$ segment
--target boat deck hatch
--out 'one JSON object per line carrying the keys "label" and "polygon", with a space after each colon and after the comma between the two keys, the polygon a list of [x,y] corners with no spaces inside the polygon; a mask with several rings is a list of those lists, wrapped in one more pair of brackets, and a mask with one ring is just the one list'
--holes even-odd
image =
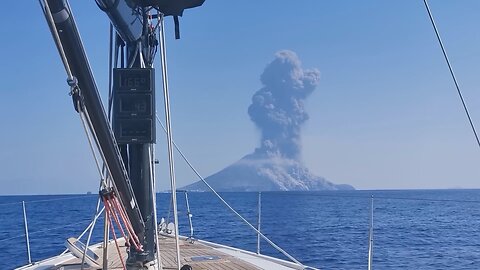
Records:
{"label": "boat deck hatch", "polygon": [[208,261],[218,260],[221,259],[219,256],[195,256],[191,257],[191,260],[195,262]]}
{"label": "boat deck hatch", "polygon": [[58,266],[53,266],[45,270],[78,270],[82,269],[87,270],[92,270],[95,268],[92,268],[86,264],[83,265],[83,269],[81,263],[72,263],[70,264],[65,264]]}

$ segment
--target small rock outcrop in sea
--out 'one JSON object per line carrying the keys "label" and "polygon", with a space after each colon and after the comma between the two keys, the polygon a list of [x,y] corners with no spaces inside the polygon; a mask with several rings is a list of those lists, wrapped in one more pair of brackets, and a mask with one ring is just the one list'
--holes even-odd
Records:
{"label": "small rock outcrop in sea", "polygon": [[[324,190],[349,190],[354,188],[349,185],[336,185],[321,177],[313,175],[303,164],[301,160],[301,140],[300,135],[301,127],[309,116],[305,110],[304,101],[315,89],[319,82],[319,71],[315,69],[302,69],[300,61],[295,53],[291,51],[279,51],[272,62],[268,64],[261,76],[263,87],[253,95],[251,104],[248,109],[249,116],[261,133],[261,140],[260,145],[253,153],[246,156],[235,163],[205,179],[216,191],[301,191]],[[208,189],[203,182],[199,181],[182,188],[193,191],[204,191]]]}

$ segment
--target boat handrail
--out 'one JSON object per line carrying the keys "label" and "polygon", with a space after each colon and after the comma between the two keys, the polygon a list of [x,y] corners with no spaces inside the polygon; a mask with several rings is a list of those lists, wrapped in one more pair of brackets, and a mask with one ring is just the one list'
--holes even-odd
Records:
{"label": "boat handrail", "polygon": [[[24,238],[26,246],[26,252],[28,263],[27,265],[32,265],[32,260],[30,244],[30,235],[40,234],[60,229],[68,228],[81,225],[86,225],[85,229],[77,238],[79,239],[85,235],[90,229],[94,224],[94,221],[103,213],[103,208],[97,212],[92,222],[91,217],[77,220],[77,222],[67,225],[63,224],[63,225],[34,231],[30,231],[28,227],[28,218],[26,206],[27,204],[38,203],[76,199],[88,197],[95,197],[90,195],[83,195],[81,196],[73,196],[58,198],[26,201],[22,201],[5,203],[1,203],[0,206],[15,205],[22,204],[21,212],[22,210],[23,223],[24,227],[23,228],[24,232],[11,237],[0,239],[0,243],[7,242],[15,239]],[[68,249],[61,253],[61,255],[65,254],[68,250]]]}
{"label": "boat handrail", "polygon": [[[90,220],[91,219],[86,220],[86,219],[79,221],[74,224],[58,226],[46,229],[36,231],[32,232],[29,232],[29,235],[31,235],[48,232],[50,231],[57,230],[63,228],[67,228],[71,227],[76,226],[79,224],[83,224],[88,226],[89,223],[85,222]],[[19,234],[15,236],[7,238],[1,239],[0,238],[0,243],[15,239],[23,237],[26,237],[26,235],[24,232],[23,234]]]}
{"label": "boat handrail", "polygon": [[[225,201],[221,195],[213,189],[213,188],[199,173],[190,162],[175,142],[176,141],[172,140],[173,145],[182,158],[190,168],[196,175],[219,200],[231,211],[238,217],[255,232],[257,236],[261,237],[275,249],[297,264],[303,266],[303,264],[297,260],[292,256],[278,246],[274,243],[259,230],[259,226],[257,229],[239,213],[229,204]],[[419,201],[446,202],[455,202],[480,203],[480,201],[459,200],[441,199],[415,198],[375,196],[376,199],[412,200]],[[365,198],[370,198],[374,195],[368,195],[358,196],[339,194],[330,195],[326,194],[315,194],[319,196],[332,197],[342,197]],[[157,114],[156,116],[157,122],[161,125],[162,129],[166,132],[166,128],[160,120]],[[259,247],[259,240],[257,240],[257,247]],[[259,200],[259,210],[261,208]],[[258,226],[261,224],[259,219]],[[257,248],[258,253],[260,248]]]}
{"label": "boat handrail", "polygon": [[[56,198],[50,199],[34,200],[28,201],[24,201],[24,202],[29,204],[32,203],[49,202],[56,201],[69,200],[82,198],[89,197],[96,197],[96,195],[94,194],[89,195],[91,194],[76,196],[72,196],[75,194],[70,195],[66,194],[62,195],[53,195],[56,196],[69,196],[67,197]],[[22,204],[23,201],[14,201],[16,202],[0,203],[0,206],[12,205],[19,204],[19,205]],[[40,196],[51,196],[49,195],[37,195]],[[21,196],[23,195],[19,195],[17,196]],[[29,196],[31,195],[27,195],[25,196]]]}
{"label": "boat handrail", "polygon": [[[24,232],[11,237],[0,239],[0,243],[8,242],[15,239],[24,238],[26,242],[30,240],[26,236],[36,235],[63,228],[68,228],[79,225],[85,225],[86,229],[76,238],[80,239],[85,235],[92,226],[91,217],[79,219],[76,223],[42,229],[32,232],[27,229]],[[447,199],[422,198],[418,197],[406,197],[384,196],[379,196],[377,191],[372,193],[376,193],[375,198],[376,202],[390,200],[413,201],[421,201],[437,203],[443,203],[447,202],[454,203],[480,203],[480,200],[469,200]],[[77,196],[67,195],[67,197],[49,199],[31,200],[2,203],[0,203],[0,209],[2,206],[17,205],[22,205],[19,211],[23,211],[23,202],[27,206],[30,204],[77,199],[89,197],[94,198],[96,195],[83,195]],[[368,195],[366,192],[364,195],[351,195],[338,193],[324,194],[320,192],[315,194],[315,196],[322,197],[340,198],[372,199],[373,194]],[[28,215],[27,208],[23,217],[25,222],[28,223]],[[370,215],[373,215],[374,208],[370,205]],[[101,215],[104,210],[102,210],[96,215]],[[292,193],[289,195],[296,195],[297,193]],[[178,190],[178,192],[185,192],[182,190]],[[60,254],[64,254],[68,251],[65,251]],[[31,264],[31,258],[30,256],[29,263]],[[259,203],[258,207],[261,207],[260,201]],[[260,231],[258,227],[256,231]],[[27,248],[27,256],[28,254],[28,246]],[[258,237],[261,234],[257,234]],[[300,195],[303,193],[298,193]]]}
{"label": "boat handrail", "polygon": [[[184,154],[172,138],[171,142],[173,146],[181,156],[182,158],[197,176],[210,190],[227,208],[239,218],[249,227],[257,234],[259,235],[268,243],[275,249],[281,253],[289,259],[300,266],[304,266],[303,264],[272,241],[262,233],[253,225],[248,221],[226,201],[223,198],[218,192],[214,190],[212,186],[208,184],[208,183],[200,174],[190,162]],[[163,123],[159,119],[158,115],[156,115],[157,122],[161,125],[162,129],[167,133],[167,130]],[[172,192],[172,194],[176,194],[176,192]]]}

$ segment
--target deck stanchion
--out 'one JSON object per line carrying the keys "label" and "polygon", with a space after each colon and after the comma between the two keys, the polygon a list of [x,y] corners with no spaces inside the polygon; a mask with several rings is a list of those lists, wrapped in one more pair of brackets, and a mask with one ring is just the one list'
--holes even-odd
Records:
{"label": "deck stanchion", "polygon": [[102,263],[103,269],[108,269],[108,254],[109,234],[109,230],[108,213],[109,212],[105,211],[104,216],[104,231],[102,248],[103,250],[103,256]]}
{"label": "deck stanchion", "polygon": [[27,251],[28,259],[28,263],[30,264],[32,263],[31,258],[30,246],[29,241],[28,225],[26,211],[25,203],[26,202],[22,201],[23,212],[24,222],[25,236]]}
{"label": "deck stanchion", "polygon": [[192,215],[190,209],[187,190],[185,190],[184,193],[186,202],[187,212],[188,219],[190,228],[190,240],[193,241],[194,241],[194,231],[192,221]]}
{"label": "deck stanchion", "polygon": [[371,270],[372,268],[373,256],[373,213],[374,209],[373,202],[374,199],[372,194],[371,199],[370,208],[370,212],[369,237],[368,256],[368,270]]}
{"label": "deck stanchion", "polygon": [[261,223],[261,192],[259,192],[258,195],[258,218],[257,231],[258,229],[257,238],[257,254],[260,254],[260,245],[261,237],[260,239]]}

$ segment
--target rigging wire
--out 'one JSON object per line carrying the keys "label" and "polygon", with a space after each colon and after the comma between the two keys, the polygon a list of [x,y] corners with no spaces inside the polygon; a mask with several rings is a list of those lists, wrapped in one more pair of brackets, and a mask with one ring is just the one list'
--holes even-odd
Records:
{"label": "rigging wire", "polygon": [[[112,111],[113,97],[113,67],[114,64],[112,60],[113,56],[113,51],[112,47],[114,46],[112,40],[113,42],[113,27],[112,23],[110,23],[109,28],[109,68],[108,66],[109,71],[108,92],[109,90],[108,107],[108,111],[107,116],[110,123]],[[117,52],[118,54],[118,51],[116,45],[115,46],[115,56],[118,57]],[[117,59],[115,57],[115,68]]]}
{"label": "rigging wire", "polygon": [[129,62],[127,64],[129,65],[126,67],[131,68],[132,68],[135,63],[135,60],[137,57],[139,50],[141,50],[140,46],[140,42],[139,40],[136,44],[136,46],[133,52],[134,53],[131,57]]}
{"label": "rigging wire", "polygon": [[[154,228],[155,236],[154,240],[156,249],[155,255],[157,262],[157,269],[163,269],[162,262],[160,254],[159,238],[158,231],[158,225],[156,203],[156,186],[154,162],[155,156],[154,144],[150,144],[148,147],[148,152],[149,158],[147,159],[151,162],[149,167],[150,169],[149,171],[150,179],[149,183],[154,206],[153,208]],[[145,27],[149,33],[149,37],[146,42],[148,48],[146,54],[143,53],[141,46],[138,46],[138,50],[141,68],[152,68],[153,64],[154,55],[151,54],[150,34],[154,36],[152,37],[155,38],[156,32],[150,32],[153,28],[149,19],[144,18]],[[155,46],[155,52],[158,46],[158,42]]]}
{"label": "rigging wire", "polygon": [[[35,234],[43,232],[51,231],[52,230],[56,230],[60,228],[67,228],[73,226],[77,224],[74,224],[65,226],[51,228],[49,229],[32,232],[28,233],[31,234]],[[93,225],[93,221],[92,220],[84,230],[77,238],[79,240],[87,233],[94,224]],[[21,234],[16,236],[8,238],[0,239],[0,243],[6,241],[22,237],[26,236],[26,234]],[[98,218],[103,213],[104,209],[104,207],[103,206],[97,214],[95,218]],[[66,254],[64,253],[68,252],[68,249],[65,250],[65,251],[60,254],[61,255]]]}
{"label": "rigging wire", "polygon": [[[114,31],[112,23],[110,21],[109,26],[109,59],[108,70],[109,74],[108,89],[109,96],[108,97],[108,111],[107,115],[109,124],[111,122],[112,115],[113,93],[113,67],[117,67],[118,57],[118,48],[117,44],[113,42]],[[104,226],[103,230],[103,244],[102,248],[103,252],[103,257],[102,262],[103,268],[108,268],[108,252],[109,230],[108,214],[109,213],[105,212]],[[109,188],[110,186],[109,175],[105,175],[107,176],[104,182],[104,188]],[[107,167],[106,163],[103,162],[102,173],[106,173]],[[115,47],[115,51],[113,51],[113,47]]]}
{"label": "rigging wire", "polygon": [[20,201],[18,202],[13,202],[5,203],[1,203],[0,206],[12,205],[21,204],[23,203]]}
{"label": "rigging wire", "polygon": [[465,101],[461,91],[457,80],[445,49],[443,42],[441,38],[435,22],[429,6],[427,0],[423,0],[425,7],[430,19],[431,23],[433,27],[444,57],[449,69],[452,78],[456,88],[458,94],[463,106],[465,112],[472,130],[476,139],[477,144],[480,149],[480,140],[473,122],[468,109]]}
{"label": "rigging wire", "polygon": [[[90,221],[90,217],[89,219],[85,219],[80,221],[80,222],[73,223],[69,225],[64,225],[51,228],[37,231],[31,232],[29,232],[29,235],[43,233],[51,231],[56,230],[63,228],[70,228],[76,226],[80,225],[79,224],[83,225],[84,224],[88,224],[90,223],[85,223],[82,221]],[[8,238],[0,239],[0,243],[3,242],[14,239],[26,236],[26,234],[19,234],[15,236]]]}
{"label": "rigging wire", "polygon": [[[94,224],[93,219],[92,221],[77,238],[77,240],[81,240],[81,239],[90,229]],[[104,212],[105,208],[103,205],[102,207],[99,212],[98,212],[94,218],[94,219],[98,219],[101,215]],[[60,255],[62,255],[68,252],[69,250],[68,248],[64,250]]]}
{"label": "rigging wire", "polygon": [[[375,196],[376,200],[380,199],[385,200],[394,200],[415,201],[438,202],[445,202],[468,203],[480,203],[480,200],[468,200],[446,199],[432,199],[428,198],[410,197],[399,197],[379,196]],[[369,199],[371,198],[371,196],[353,195],[332,195],[326,194],[314,193],[310,196],[320,197],[343,198]],[[287,195],[289,196],[300,195],[304,196],[307,194],[299,194],[294,193]]]}
{"label": "rigging wire", "polygon": [[[174,141],[172,139],[172,144],[187,164],[197,176],[217,197],[222,203],[238,217],[246,224],[256,233],[262,237],[269,244],[288,258],[297,264],[303,267],[303,264],[273,242],[256,228],[239,213],[229,204],[225,201],[221,195],[216,192],[213,188],[199,173],[193,166]],[[165,132],[167,132],[167,130],[156,114],[156,119],[160,124]],[[176,206],[174,203],[174,213]],[[172,192],[172,195],[176,192]],[[173,215],[176,217],[176,214]]]}
{"label": "rigging wire", "polygon": [[[26,203],[31,203],[48,202],[64,200],[68,200],[82,198],[89,197],[93,197],[96,195],[81,195],[83,196],[65,197],[53,199],[38,200],[26,201],[24,202]],[[19,202],[15,202],[5,203],[0,204],[0,206],[9,205],[20,204],[22,203],[20,200]]]}
{"label": "rigging wire", "polygon": [[56,29],[52,13],[49,6],[48,1],[44,0],[39,0],[39,2],[43,11],[49,26],[51,33],[54,37],[54,42],[55,42],[62,61],[67,74],[67,80],[72,81],[74,78],[71,71],[62,43],[61,43],[59,35]]}
{"label": "rigging wire", "polygon": [[[157,213],[157,198],[156,196],[157,192],[155,172],[155,162],[153,162],[153,163],[150,167],[150,179],[152,179],[152,181],[150,181],[152,193],[152,196],[154,204],[153,210],[155,228],[155,237],[156,253],[156,257],[158,264],[158,269],[163,269],[163,263],[161,257],[160,251],[159,236],[158,220]],[[149,148],[149,160],[153,161],[154,160],[155,150],[153,143]]]}
{"label": "rigging wire", "polygon": [[164,22],[164,18],[163,14],[160,14],[160,29],[159,33],[160,43],[161,61],[163,84],[164,104],[164,108],[166,124],[167,143],[168,153],[169,167],[169,171],[171,186],[173,205],[174,220],[175,242],[176,253],[177,269],[180,270],[181,259],[180,256],[180,250],[178,222],[178,217],[176,195],[176,183],[174,166],[173,147],[173,142],[171,126],[170,109],[170,101],[169,96],[167,66],[166,52],[165,35]]}
{"label": "rigging wire", "polygon": [[[99,160],[95,151],[95,148],[92,140],[91,135],[89,132],[89,128],[91,128],[90,123],[88,116],[88,111],[87,113],[86,108],[83,109],[86,111],[81,111],[79,114],[80,119],[86,135],[88,140],[89,145],[93,155],[97,169],[101,177],[103,183],[103,179],[105,179],[105,175],[101,168]],[[98,141],[96,135],[92,134],[97,144],[98,146]],[[94,133],[91,129],[92,133]]]}
{"label": "rigging wire", "polygon": [[[390,200],[418,201],[437,202],[445,202],[468,203],[480,203],[480,200],[469,200],[447,199],[433,199],[429,198],[409,197],[401,197],[379,196],[375,196],[375,199]],[[48,202],[66,200],[76,199],[90,197],[95,197],[95,195],[81,195],[83,196],[66,197],[55,199],[39,200],[25,201],[25,203],[33,203]],[[351,195],[332,195],[315,193],[314,195],[317,197],[321,197],[344,198],[348,198],[369,199],[371,196]],[[0,206],[19,204],[23,203],[20,201],[18,202],[13,202],[0,204]],[[288,196],[297,195],[306,195],[304,194],[297,194],[293,193]],[[159,121],[159,119],[156,120]],[[177,149],[178,152],[178,148]]]}
{"label": "rigging wire", "polygon": [[[103,150],[100,146],[99,140],[90,118],[88,111],[84,106],[79,97],[76,102],[75,97],[74,100],[76,109],[79,114],[82,124],[87,136],[89,144],[93,154],[97,168],[101,177],[102,185],[106,179],[105,174],[111,176],[110,168],[106,164],[106,159]],[[73,75],[67,59],[59,36],[54,22],[52,14],[47,1],[44,0],[39,3],[43,7],[44,14],[47,19],[51,31],[65,67],[68,77],[67,81],[71,88],[70,94],[79,96],[80,90],[77,79]],[[129,231],[132,230],[130,220],[122,217],[125,225]],[[94,144],[97,149],[104,166],[102,171],[100,163],[94,148]],[[122,205],[117,205],[115,211],[119,211],[122,215],[124,213],[119,210],[125,211]],[[137,244],[138,240],[134,232],[132,235],[133,243]],[[117,191],[115,184],[112,182],[113,191]],[[67,9],[71,10],[69,6],[67,1]],[[137,206],[135,197],[132,198]],[[123,172],[126,176],[125,168],[123,168]],[[127,184],[130,184],[128,177],[127,179]],[[137,43],[137,50],[139,47],[139,43]],[[121,155],[119,154],[117,148],[117,155]],[[139,51],[135,50],[135,54]],[[131,190],[131,185],[129,185],[129,186]],[[111,63],[111,56],[110,61]]]}
{"label": "rigging wire", "polygon": [[86,255],[90,242],[93,231],[94,228],[98,217],[98,213],[100,209],[101,202],[101,198],[99,197],[97,202],[96,211],[95,215],[94,215],[92,223],[89,224],[91,224],[90,228],[85,246],[85,248],[82,256],[81,269],[82,270],[84,269],[85,259],[86,259]]}

